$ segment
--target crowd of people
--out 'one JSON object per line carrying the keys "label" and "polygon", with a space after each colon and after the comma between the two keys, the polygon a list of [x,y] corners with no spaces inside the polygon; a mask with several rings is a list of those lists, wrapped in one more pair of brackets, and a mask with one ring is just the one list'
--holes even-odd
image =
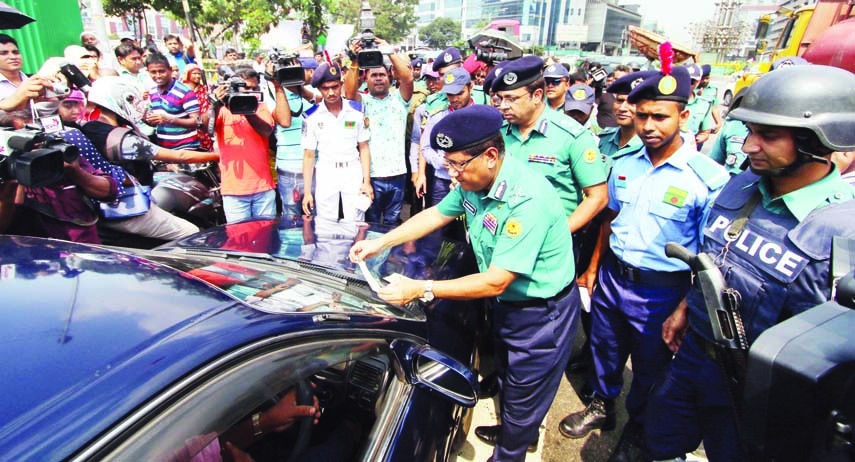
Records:
{"label": "crowd of people", "polygon": [[[361,40],[350,42],[348,53],[331,59],[324,53],[291,59],[303,68],[302,82],[278,82],[277,61],[240,62],[237,50],[226,50],[219,85],[210,85],[189,41],[168,35],[162,49],[128,40],[103,55],[94,35],[83,33],[80,45],[69,46],[60,65],[48,63],[33,77],[21,73],[23,59],[15,39],[0,33],[0,125],[18,130],[62,120],[49,134],[78,149],[79,158],[65,159],[61,181],[33,185],[7,178],[0,182],[0,232],[100,243],[99,228],[168,241],[191,235],[199,228],[146,199],[154,182],[153,163],[218,163],[223,207],[228,223],[257,217],[315,215],[332,219],[402,225],[380,239],[355,243],[350,256],[356,261],[435,230],[472,244],[481,272],[454,281],[416,281],[403,278],[381,289],[380,296],[394,304],[436,297],[491,299],[496,352],[495,388],[500,392],[501,424],[475,429],[480,439],[496,446],[494,461],[520,460],[538,444],[538,433],[565,371],[588,374],[588,385],[580,395],[586,406],[562,419],[558,430],[568,438],[582,438],[595,430],[614,430],[626,362],[632,356],[633,377],[626,403],[629,419],[609,460],[675,460],[704,442],[711,461],[747,460],[737,438],[726,388],[715,361],[716,349],[704,305],[687,265],[664,254],[669,241],[716,257],[730,284],[742,293],[747,334],[752,341],[765,329],[828,298],[830,237],[853,237],[852,162],[855,149],[855,76],[839,69],[788,62],[738,96],[723,120],[709,65],[672,66],[665,50],[661,70],[605,69],[591,62],[577,68],[535,56],[486,64],[452,46],[430,60],[410,59],[379,37],[373,41],[384,62],[360,68]],[[65,62],[75,65],[92,83],[63,94]],[[580,354],[570,358],[578,324],[588,339]],[[709,157],[698,152],[714,133],[719,133]],[[413,217],[404,222],[401,213],[407,201]],[[581,290],[590,293],[590,306],[582,306]]]}

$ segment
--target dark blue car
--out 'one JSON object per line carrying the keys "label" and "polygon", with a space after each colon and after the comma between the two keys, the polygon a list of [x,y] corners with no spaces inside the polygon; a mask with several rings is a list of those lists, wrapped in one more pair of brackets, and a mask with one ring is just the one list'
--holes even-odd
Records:
{"label": "dark blue car", "polygon": [[[484,302],[437,301],[398,307],[387,305],[373,295],[358,267],[346,259],[352,242],[387,231],[374,225],[286,219],[244,222],[214,229],[151,251],[108,249],[53,240],[0,236],[0,337],[2,356],[0,383],[0,460],[119,460],[123,461],[192,460],[320,461],[400,461],[447,460],[455,437],[465,436],[466,409],[476,402],[477,382],[473,370]],[[468,246],[433,236],[399,246],[367,262],[370,272],[382,278],[396,273],[415,278],[448,279],[476,270]],[[316,426],[305,418],[283,431],[261,431],[261,417],[283,399],[310,400],[312,388],[323,412]],[[227,435],[242,433],[243,437],[227,440]]]}

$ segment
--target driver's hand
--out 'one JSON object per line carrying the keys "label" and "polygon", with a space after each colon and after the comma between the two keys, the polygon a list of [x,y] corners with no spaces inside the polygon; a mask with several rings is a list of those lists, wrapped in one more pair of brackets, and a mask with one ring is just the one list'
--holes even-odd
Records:
{"label": "driver's hand", "polygon": [[265,432],[281,432],[293,425],[298,418],[303,417],[314,416],[314,423],[317,424],[320,417],[319,404],[317,398],[313,396],[314,406],[296,405],[296,391],[292,388],[279,402],[271,408],[261,413],[260,418],[261,429]]}

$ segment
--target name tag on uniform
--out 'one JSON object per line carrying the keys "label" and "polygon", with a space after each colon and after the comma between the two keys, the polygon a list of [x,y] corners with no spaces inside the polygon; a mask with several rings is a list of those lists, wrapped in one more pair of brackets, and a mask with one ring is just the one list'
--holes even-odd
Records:
{"label": "name tag on uniform", "polygon": [[497,218],[492,213],[488,212],[488,213],[484,215],[483,222],[482,222],[484,227],[491,232],[491,234],[495,235],[497,231],[498,223]]}
{"label": "name tag on uniform", "polygon": [[472,203],[465,199],[464,198],[463,205],[464,207],[470,214],[475,215],[477,211],[477,208]]}
{"label": "name tag on uniform", "polygon": [[344,127],[350,129],[355,128],[356,124],[356,122],[354,121],[345,121],[344,123]]}
{"label": "name tag on uniform", "polygon": [[688,191],[677,188],[673,186],[669,186],[663,198],[663,202],[677,207],[681,207],[683,206],[688,195]]}
{"label": "name tag on uniform", "polygon": [[535,154],[529,154],[528,161],[531,163],[540,163],[553,165],[557,162],[557,158],[554,156],[550,156]]}

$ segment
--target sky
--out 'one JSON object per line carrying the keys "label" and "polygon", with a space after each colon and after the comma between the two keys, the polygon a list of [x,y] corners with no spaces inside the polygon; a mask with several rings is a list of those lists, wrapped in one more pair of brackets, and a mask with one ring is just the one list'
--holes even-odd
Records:
{"label": "sky", "polygon": [[693,22],[700,22],[713,18],[715,11],[715,0],[622,0],[621,4],[641,4],[641,13],[644,18],[651,18],[657,20],[659,24],[666,32],[666,36],[673,41],[687,45],[691,45],[691,35],[687,26]]}

